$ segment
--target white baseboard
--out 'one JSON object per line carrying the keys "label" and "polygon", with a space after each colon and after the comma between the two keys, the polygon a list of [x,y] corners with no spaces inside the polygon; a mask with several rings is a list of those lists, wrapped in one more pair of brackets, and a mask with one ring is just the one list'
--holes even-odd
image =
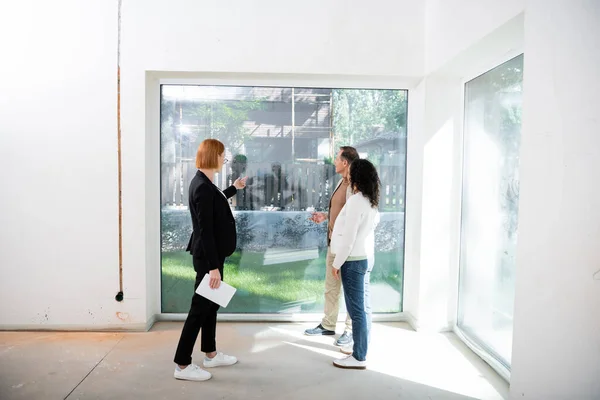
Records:
{"label": "white baseboard", "polygon": [[148,320],[146,324],[146,328],[145,330],[146,332],[150,330],[156,322],[157,320],[157,314],[153,314]]}
{"label": "white baseboard", "polygon": [[418,331],[419,329],[418,321],[411,313],[407,312],[404,313],[404,314],[406,318],[406,322],[408,322],[408,323],[414,331]]}
{"label": "white baseboard", "polygon": [[449,322],[445,325],[430,325],[422,324],[420,320],[410,313],[405,311],[404,315],[407,321],[410,325],[416,332],[439,333],[448,332],[452,332],[453,330],[452,324]]}
{"label": "white baseboard", "polygon": [[0,324],[0,331],[35,331],[44,332],[42,331],[71,332],[146,332],[150,330],[157,321],[157,315],[153,315],[149,320],[144,323],[138,323],[117,325],[117,324],[96,325],[60,324],[24,324],[6,325]]}
{"label": "white baseboard", "polygon": [[109,324],[103,325],[99,324],[89,325],[67,324],[20,324],[8,325],[0,324],[0,331],[36,331],[40,332],[47,331],[55,331],[59,332],[63,331],[76,332],[146,332],[148,329],[148,322],[143,323],[138,323],[118,325],[114,324]]}

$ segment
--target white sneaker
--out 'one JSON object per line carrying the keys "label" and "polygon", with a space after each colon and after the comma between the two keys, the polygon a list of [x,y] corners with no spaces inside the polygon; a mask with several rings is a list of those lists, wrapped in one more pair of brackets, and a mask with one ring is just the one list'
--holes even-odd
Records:
{"label": "white sneaker", "polygon": [[345,369],[366,369],[366,361],[360,361],[356,360],[353,356],[349,356],[347,357],[342,359],[336,360],[333,361],[334,366]]}
{"label": "white sneaker", "polygon": [[352,355],[353,353],[353,346],[342,346],[344,347],[340,347],[340,351],[344,354],[348,355]]}
{"label": "white sneaker", "polygon": [[208,380],[213,376],[209,372],[202,369],[194,364],[190,364],[186,368],[180,369],[177,365],[174,374],[175,379],[183,380],[196,381],[203,381]]}
{"label": "white sneaker", "polygon": [[203,362],[203,367],[208,368],[223,366],[229,366],[237,363],[237,358],[233,356],[226,355],[219,351],[216,356],[211,359],[206,356]]}

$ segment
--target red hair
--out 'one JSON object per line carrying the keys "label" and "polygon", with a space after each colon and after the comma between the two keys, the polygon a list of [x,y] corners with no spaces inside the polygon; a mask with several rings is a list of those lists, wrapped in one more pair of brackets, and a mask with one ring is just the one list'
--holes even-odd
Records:
{"label": "red hair", "polygon": [[202,141],[198,148],[196,156],[196,167],[199,169],[214,169],[218,168],[218,157],[225,152],[225,147],[223,143],[218,140],[214,139],[207,139]]}

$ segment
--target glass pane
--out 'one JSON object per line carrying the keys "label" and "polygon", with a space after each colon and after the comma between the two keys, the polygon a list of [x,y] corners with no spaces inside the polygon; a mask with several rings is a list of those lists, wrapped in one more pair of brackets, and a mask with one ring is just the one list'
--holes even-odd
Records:
{"label": "glass pane", "polygon": [[225,262],[224,280],[239,289],[229,306],[219,312],[234,313],[318,313],[323,312],[327,223],[317,224],[308,219],[312,211],[328,211],[330,195],[339,179],[332,162],[340,145],[351,145],[378,166],[382,183],[381,222],[376,231],[376,258],[371,280],[373,312],[401,312],[404,238],[404,219],[407,91],[393,90],[343,90],[333,89],[162,85],[161,90],[161,214],[162,254],[162,313],[186,313],[189,309],[195,276],[190,255],[185,250],[191,231],[191,221],[187,205],[188,187],[195,172],[195,153],[200,142],[207,138],[219,138],[226,146],[226,158],[231,160],[217,176],[217,186],[225,190],[238,176],[248,176],[247,186],[230,200],[237,226],[238,248]]}
{"label": "glass pane", "polygon": [[458,326],[470,337],[509,368],[511,360],[514,290],[515,255],[517,238],[518,216],[519,178],[518,172],[522,106],[523,55],[521,55],[468,82],[465,87],[465,114],[461,260]]}

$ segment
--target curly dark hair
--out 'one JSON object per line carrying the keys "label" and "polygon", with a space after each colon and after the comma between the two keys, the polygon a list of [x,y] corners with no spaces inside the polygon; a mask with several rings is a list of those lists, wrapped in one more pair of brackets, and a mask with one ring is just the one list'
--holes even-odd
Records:
{"label": "curly dark hair", "polygon": [[380,194],[380,181],[377,170],[371,162],[365,159],[355,159],[350,165],[349,178],[353,189],[360,192],[369,199],[372,207],[378,207]]}

